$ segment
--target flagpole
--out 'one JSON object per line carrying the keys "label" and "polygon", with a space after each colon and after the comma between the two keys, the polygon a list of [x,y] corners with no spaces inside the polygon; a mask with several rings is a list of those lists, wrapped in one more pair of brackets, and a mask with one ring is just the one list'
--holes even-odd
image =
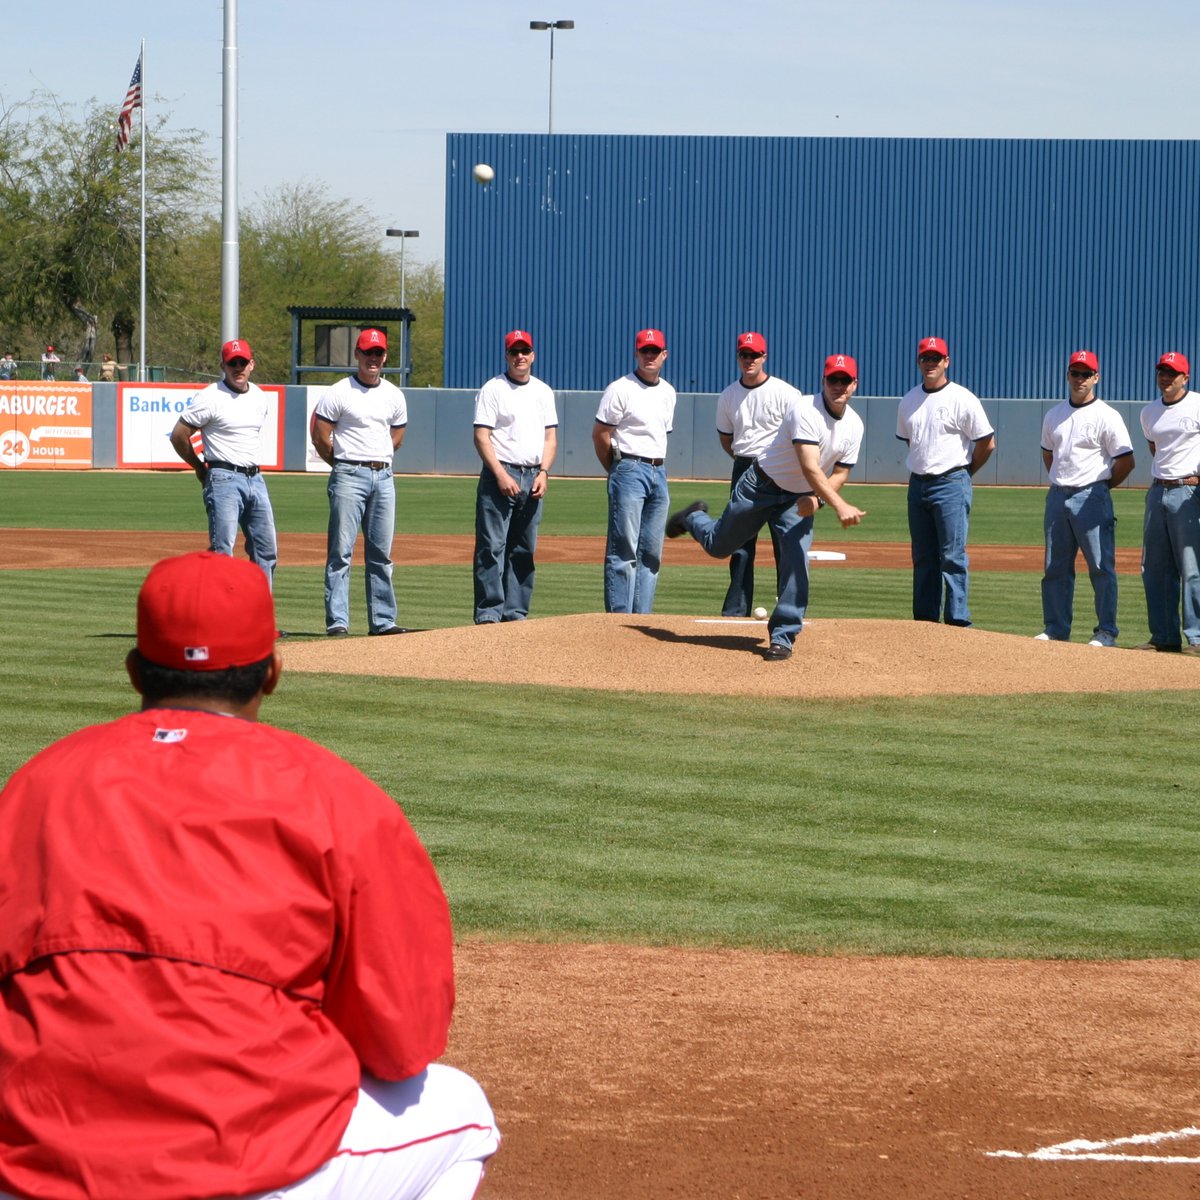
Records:
{"label": "flagpole", "polygon": [[145,105],[146,92],[144,52],[145,42],[142,38],[139,60],[141,64],[141,80],[142,102],[140,106],[141,159],[140,176],[140,305],[139,328],[139,382],[146,382],[146,300],[147,296],[146,275],[146,138]]}
{"label": "flagpole", "polygon": [[224,29],[222,99],[222,229],[220,326],[222,343],[239,337],[240,249],[238,199],[238,102],[237,83],[238,61],[237,34],[237,0],[224,0]]}

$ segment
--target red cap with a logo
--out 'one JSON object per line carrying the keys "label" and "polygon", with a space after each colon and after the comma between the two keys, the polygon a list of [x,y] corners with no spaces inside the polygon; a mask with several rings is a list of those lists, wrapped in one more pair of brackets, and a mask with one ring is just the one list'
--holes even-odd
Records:
{"label": "red cap with a logo", "polygon": [[858,370],[856,361],[852,356],[843,354],[833,354],[826,358],[824,366],[824,377],[840,374],[848,374],[853,380],[858,380]]}
{"label": "red cap with a logo", "polygon": [[233,339],[223,344],[221,352],[222,365],[236,358],[242,358],[248,360],[253,360],[253,353],[250,344],[242,339]]}
{"label": "red cap with a logo", "polygon": [[917,350],[918,357],[925,354],[935,353],[944,358],[949,357],[948,345],[944,339],[936,337],[925,337],[920,340]]}
{"label": "red cap with a logo", "polygon": [[387,339],[383,331],[376,329],[368,329],[360,332],[356,344],[356,350],[361,351],[376,348],[387,351]]}
{"label": "red cap with a logo", "polygon": [[737,341],[737,351],[748,350],[763,354],[767,353],[767,344],[765,339],[759,332],[749,331],[739,335]]}
{"label": "red cap with a logo", "polygon": [[506,334],[505,339],[505,350],[511,350],[516,344],[524,344],[529,350],[533,350],[533,339],[531,334],[527,331],[519,329],[515,329]]}
{"label": "red cap with a logo", "polygon": [[256,664],[271,655],[278,634],[271,591],[263,570],[245,559],[237,559],[210,551],[199,551],[162,560],[151,569],[139,593],[137,605],[137,648],[143,657],[163,667],[192,671],[214,671]]}
{"label": "red cap with a logo", "polygon": [[1170,351],[1162,354],[1156,365],[1160,367],[1166,367],[1180,374],[1190,375],[1189,363],[1187,357],[1179,352]]}
{"label": "red cap with a logo", "polygon": [[1078,350],[1071,355],[1069,363],[1069,367],[1074,366],[1083,366],[1093,373],[1099,372],[1099,365],[1097,356],[1093,352],[1086,350]]}
{"label": "red cap with a logo", "polygon": [[652,328],[639,330],[635,338],[635,349],[639,350],[645,347],[649,346],[659,349],[666,349],[666,343],[665,334],[660,330]]}

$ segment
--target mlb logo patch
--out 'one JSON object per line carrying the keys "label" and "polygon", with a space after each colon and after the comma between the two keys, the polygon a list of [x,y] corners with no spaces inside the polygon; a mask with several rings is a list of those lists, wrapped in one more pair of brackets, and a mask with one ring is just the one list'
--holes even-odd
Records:
{"label": "mlb logo patch", "polygon": [[188,731],[185,729],[174,729],[158,728],[154,731],[153,740],[159,743],[176,743],[180,742],[186,738]]}
{"label": "mlb logo patch", "polygon": [[201,662],[206,661],[210,658],[208,646],[184,646],[184,653],[185,660],[191,662]]}

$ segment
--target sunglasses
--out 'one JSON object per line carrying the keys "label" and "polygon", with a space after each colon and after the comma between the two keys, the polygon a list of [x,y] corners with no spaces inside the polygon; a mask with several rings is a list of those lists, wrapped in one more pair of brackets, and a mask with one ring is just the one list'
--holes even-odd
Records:
{"label": "sunglasses", "polygon": [[507,353],[509,357],[526,356],[532,353],[531,348],[523,347],[515,347],[509,349]]}
{"label": "sunglasses", "polygon": [[649,345],[638,348],[638,353],[640,354],[652,356],[657,356],[662,353],[664,348]]}
{"label": "sunglasses", "polygon": [[936,354],[924,354],[918,357],[921,364],[933,364],[943,362],[943,356]]}
{"label": "sunglasses", "polygon": [[839,374],[837,375],[831,375],[826,377],[829,382],[836,385],[847,385],[854,381],[852,376]]}
{"label": "sunglasses", "polygon": [[755,360],[763,357],[763,353],[747,350],[742,350],[737,352],[737,357],[741,360]]}
{"label": "sunglasses", "polygon": [[1071,378],[1083,380],[1089,378],[1093,375],[1093,372],[1089,370],[1079,370],[1073,369],[1068,372]]}
{"label": "sunglasses", "polygon": [[250,360],[243,358],[237,358],[226,361],[225,366],[234,370],[240,370],[248,366]]}
{"label": "sunglasses", "polygon": [[1160,366],[1156,368],[1156,374],[1172,376],[1182,374],[1182,372],[1178,372],[1167,366]]}
{"label": "sunglasses", "polygon": [[374,348],[373,349],[363,350],[359,352],[365,357],[372,358],[376,357],[383,358],[387,352],[382,349]]}

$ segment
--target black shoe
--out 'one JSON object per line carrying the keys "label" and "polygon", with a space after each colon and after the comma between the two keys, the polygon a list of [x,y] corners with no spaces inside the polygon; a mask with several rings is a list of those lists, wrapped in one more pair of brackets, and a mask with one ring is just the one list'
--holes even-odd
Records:
{"label": "black shoe", "polygon": [[348,632],[347,627],[340,625],[335,625],[328,628],[326,632],[328,637],[342,637],[347,636]]}
{"label": "black shoe", "polygon": [[766,661],[781,661],[789,659],[792,654],[792,648],[784,644],[771,642],[763,654]]}
{"label": "black shoe", "polygon": [[689,531],[686,521],[686,517],[695,512],[708,513],[708,504],[703,500],[697,500],[692,502],[683,509],[670,516],[666,525],[666,536],[670,538],[676,538],[683,535]]}
{"label": "black shoe", "polygon": [[403,634],[409,632],[406,628],[395,625],[381,630],[373,630],[369,631],[369,636],[386,636]]}

